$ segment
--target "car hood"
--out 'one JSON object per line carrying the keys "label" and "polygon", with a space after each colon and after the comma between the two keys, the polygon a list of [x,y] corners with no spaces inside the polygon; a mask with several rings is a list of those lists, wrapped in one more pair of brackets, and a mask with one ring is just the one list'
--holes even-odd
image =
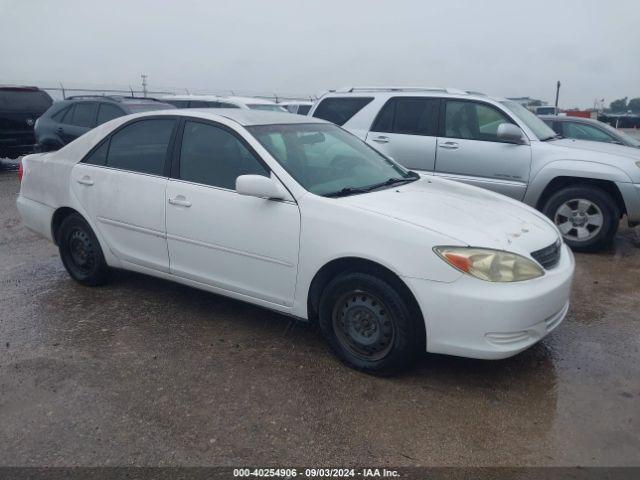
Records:
{"label": "car hood", "polygon": [[632,147],[608,143],[582,140],[568,139],[564,138],[545,142],[551,145],[571,149],[585,150],[591,152],[603,153],[630,158],[636,160],[640,159],[640,149]]}
{"label": "car hood", "polygon": [[510,251],[525,255],[553,244],[559,239],[559,233],[553,224],[540,213],[521,203],[504,196],[475,187],[433,177],[424,177],[418,181],[398,187],[363,194],[344,197],[340,199],[349,206],[386,216],[437,232],[470,246],[490,248]]}

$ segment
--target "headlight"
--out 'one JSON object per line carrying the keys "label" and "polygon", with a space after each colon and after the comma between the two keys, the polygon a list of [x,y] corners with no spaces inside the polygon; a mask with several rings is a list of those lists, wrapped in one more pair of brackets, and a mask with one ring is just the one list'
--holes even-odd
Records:
{"label": "headlight", "polygon": [[544,275],[543,269],[533,261],[517,254],[496,250],[468,247],[455,247],[442,246],[434,248],[435,253],[454,268],[482,280],[493,282],[514,282],[528,280]]}

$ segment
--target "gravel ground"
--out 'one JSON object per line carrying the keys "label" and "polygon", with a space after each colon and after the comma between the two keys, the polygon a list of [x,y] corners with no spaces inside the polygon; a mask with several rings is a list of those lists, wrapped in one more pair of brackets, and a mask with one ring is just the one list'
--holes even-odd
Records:
{"label": "gravel ground", "polygon": [[262,466],[437,465],[531,465],[640,465],[640,234],[623,226],[611,250],[596,255],[577,255],[577,271],[571,309],[565,323],[541,343],[512,359],[489,362],[427,354],[413,370],[395,378],[373,378],[346,368],[331,355],[316,330],[269,311],[194,289],[135,274],[119,273],[109,285],[95,290],[77,285],[65,274],[55,247],[23,228],[14,204],[19,184],[15,172],[0,173],[0,426],[0,465],[258,465]]}

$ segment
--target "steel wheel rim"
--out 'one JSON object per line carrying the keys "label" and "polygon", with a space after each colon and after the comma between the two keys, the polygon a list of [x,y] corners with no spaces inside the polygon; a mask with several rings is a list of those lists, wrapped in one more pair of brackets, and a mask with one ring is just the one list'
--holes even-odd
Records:
{"label": "steel wheel rim", "polygon": [[369,361],[377,361],[387,356],[393,347],[395,336],[395,327],[390,313],[384,303],[373,295],[362,291],[352,291],[342,296],[335,304],[332,315],[333,329],[341,345],[353,355],[361,359]]}
{"label": "steel wheel rim", "polygon": [[93,244],[88,234],[83,229],[75,229],[69,234],[68,241],[68,245],[69,257],[71,261],[76,268],[84,273],[90,273],[95,265],[95,258]]}
{"label": "steel wheel rim", "polygon": [[563,203],[556,211],[554,217],[554,221],[564,238],[577,242],[586,242],[596,237],[602,229],[604,221],[604,217],[600,208],[592,201],[585,199],[572,199]]}

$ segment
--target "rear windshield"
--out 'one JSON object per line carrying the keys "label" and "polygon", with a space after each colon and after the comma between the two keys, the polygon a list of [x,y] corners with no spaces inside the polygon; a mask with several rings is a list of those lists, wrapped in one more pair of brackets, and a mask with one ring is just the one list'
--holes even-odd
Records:
{"label": "rear windshield", "polygon": [[52,105],[52,99],[46,92],[39,90],[14,90],[8,89],[6,90],[0,90],[0,109],[4,110],[38,112],[44,112]]}
{"label": "rear windshield", "polygon": [[313,116],[333,123],[337,125],[342,126],[358,112],[374,99],[371,97],[335,97],[322,100],[314,112]]}

